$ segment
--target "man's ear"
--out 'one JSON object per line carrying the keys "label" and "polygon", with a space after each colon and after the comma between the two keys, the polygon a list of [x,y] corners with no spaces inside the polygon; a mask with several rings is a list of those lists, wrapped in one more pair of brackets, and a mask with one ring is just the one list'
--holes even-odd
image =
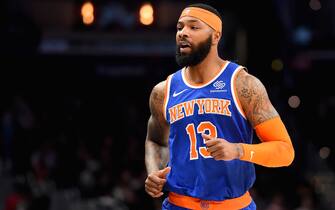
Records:
{"label": "man's ear", "polygon": [[213,31],[212,36],[212,45],[217,45],[219,42],[221,38],[221,32],[215,31]]}

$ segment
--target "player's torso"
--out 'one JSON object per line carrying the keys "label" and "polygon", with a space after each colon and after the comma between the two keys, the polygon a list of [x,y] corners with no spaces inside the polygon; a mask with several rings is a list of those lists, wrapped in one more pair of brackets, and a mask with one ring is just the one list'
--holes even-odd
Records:
{"label": "player's torso", "polygon": [[[170,156],[170,160],[169,164],[172,168],[168,178],[168,182],[167,186],[169,190],[179,193],[208,200],[221,200],[239,195],[249,187],[254,180],[254,169],[251,164],[237,160],[229,161],[217,161],[212,158],[207,151],[200,133],[205,133],[213,137],[222,138],[233,143],[251,143],[252,139],[252,129],[245,118],[242,110],[236,105],[237,101],[232,85],[233,79],[237,72],[238,64],[227,62],[218,75],[209,82],[200,86],[192,86],[184,79],[184,70],[181,70],[172,75],[168,80],[167,102],[165,109],[166,118],[170,126],[169,142]],[[247,178],[249,175],[251,179]],[[216,189],[220,187],[219,191]]]}

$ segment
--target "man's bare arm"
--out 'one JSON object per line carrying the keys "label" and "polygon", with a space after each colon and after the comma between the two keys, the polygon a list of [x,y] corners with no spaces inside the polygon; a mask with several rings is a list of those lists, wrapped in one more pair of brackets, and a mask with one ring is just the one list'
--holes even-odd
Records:
{"label": "man's bare arm", "polygon": [[166,166],[168,159],[168,133],[169,126],[165,120],[163,111],[165,92],[165,81],[156,85],[153,89],[151,93],[149,103],[151,115],[148,121],[147,133],[145,145],[145,162],[148,174],[154,171],[160,170]]}
{"label": "man's bare arm", "polygon": [[235,82],[235,86],[237,91],[238,97],[241,103],[241,105],[249,121],[253,127],[267,120],[278,116],[278,113],[273,106],[270,101],[268,95],[264,86],[259,79],[249,74],[242,69],[238,74]]}

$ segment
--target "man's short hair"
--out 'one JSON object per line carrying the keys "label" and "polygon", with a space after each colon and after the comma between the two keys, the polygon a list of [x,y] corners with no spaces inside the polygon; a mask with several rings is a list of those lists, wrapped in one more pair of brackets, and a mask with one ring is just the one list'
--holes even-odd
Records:
{"label": "man's short hair", "polygon": [[204,9],[213,13],[219,17],[222,22],[222,17],[220,13],[213,7],[207,4],[201,3],[196,3],[194,4],[189,5],[185,8],[190,7],[196,7]]}

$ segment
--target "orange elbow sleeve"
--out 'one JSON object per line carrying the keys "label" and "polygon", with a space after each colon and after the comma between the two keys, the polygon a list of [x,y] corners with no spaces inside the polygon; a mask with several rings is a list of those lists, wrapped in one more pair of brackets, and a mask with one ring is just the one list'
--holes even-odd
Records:
{"label": "orange elbow sleeve", "polygon": [[276,167],[287,166],[291,164],[294,158],[294,151],[292,143],[289,135],[282,121],[279,116],[263,122],[255,127],[256,133],[259,138],[262,142],[258,144],[241,144],[243,151],[243,156],[239,159],[246,161],[252,162],[261,165],[269,167]]}

